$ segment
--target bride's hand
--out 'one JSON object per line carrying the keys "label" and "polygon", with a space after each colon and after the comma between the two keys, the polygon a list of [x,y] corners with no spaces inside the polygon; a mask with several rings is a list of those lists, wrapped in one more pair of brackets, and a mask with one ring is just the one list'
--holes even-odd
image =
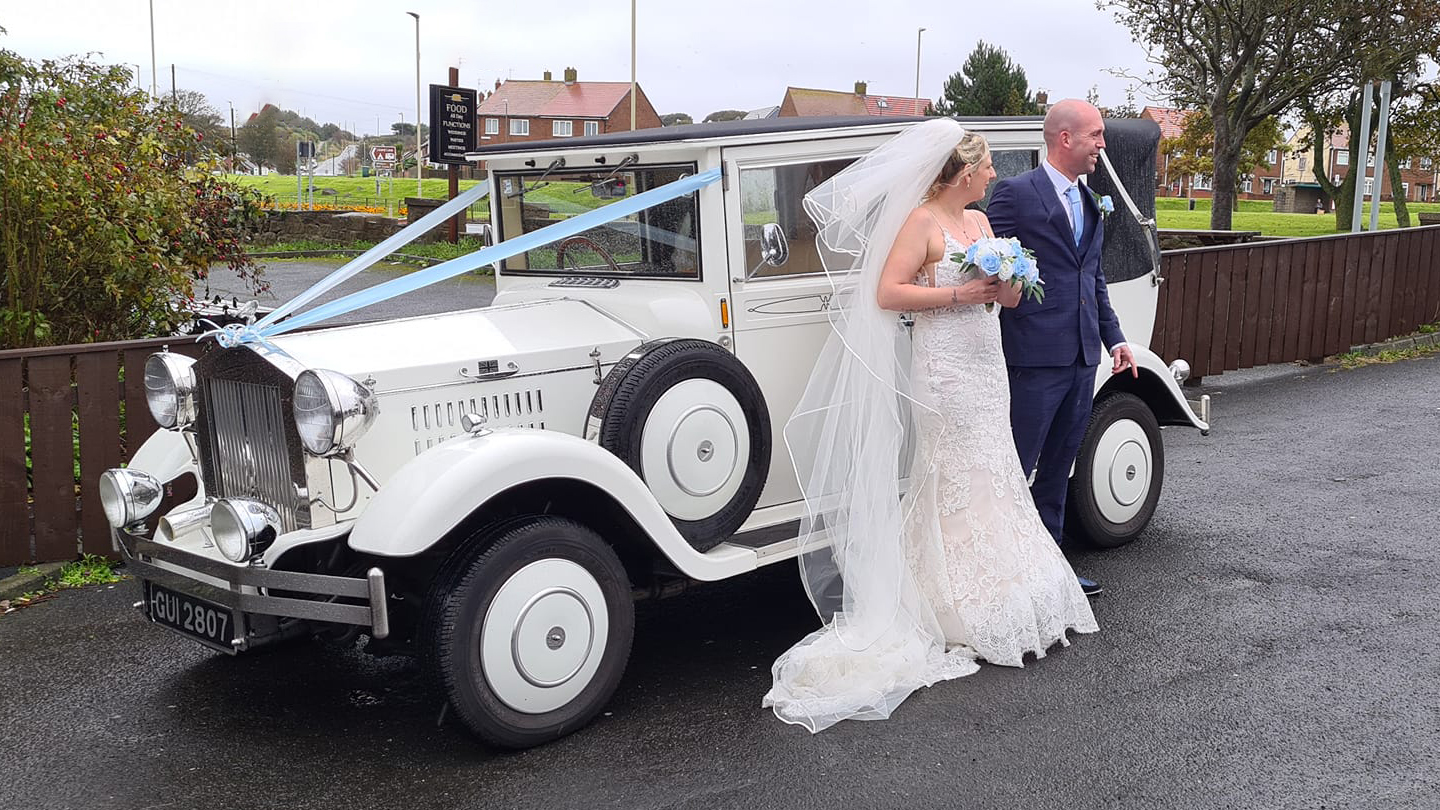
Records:
{"label": "bride's hand", "polygon": [[992,276],[986,276],[981,278],[973,279],[956,288],[955,298],[957,303],[963,305],[971,305],[995,303],[1001,290],[998,279]]}

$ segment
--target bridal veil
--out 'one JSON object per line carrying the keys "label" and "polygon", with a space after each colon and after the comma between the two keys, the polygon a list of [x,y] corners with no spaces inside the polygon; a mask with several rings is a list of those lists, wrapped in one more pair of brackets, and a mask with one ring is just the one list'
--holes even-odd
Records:
{"label": "bridal veil", "polygon": [[806,499],[807,514],[802,522],[799,565],[805,589],[825,625],[782,654],[773,667],[773,687],[763,700],[781,719],[816,732],[844,719],[884,719],[913,691],[939,681],[966,675],[978,669],[968,650],[947,651],[939,622],[910,574],[904,527],[909,500],[902,498],[902,474],[929,468],[924,458],[911,468],[905,461],[912,434],[911,409],[927,407],[910,395],[908,334],[897,314],[879,308],[877,301],[878,280],[893,241],[965,131],[955,120],[937,118],[908,128],[806,195],[805,208],[818,227],[817,243],[832,290],[829,314],[832,330],[784,436]]}

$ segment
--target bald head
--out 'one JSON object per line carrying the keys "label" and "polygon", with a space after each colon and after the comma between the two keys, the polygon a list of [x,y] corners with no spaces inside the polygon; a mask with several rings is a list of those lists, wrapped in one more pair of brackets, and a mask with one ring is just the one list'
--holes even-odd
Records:
{"label": "bald head", "polygon": [[1058,170],[1072,180],[1094,170],[1100,149],[1104,149],[1104,124],[1099,110],[1088,102],[1076,99],[1064,99],[1051,107],[1044,120],[1043,135],[1047,150],[1047,160]]}

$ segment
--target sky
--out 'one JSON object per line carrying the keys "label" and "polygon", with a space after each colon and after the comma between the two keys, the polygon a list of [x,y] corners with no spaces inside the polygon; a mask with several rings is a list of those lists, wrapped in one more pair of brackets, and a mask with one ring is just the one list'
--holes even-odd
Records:
{"label": "sky", "polygon": [[[861,79],[871,94],[909,96],[915,91],[917,28],[926,28],[920,39],[920,95],[938,99],[945,79],[958,70],[979,40],[1000,46],[1026,71],[1031,90],[1046,89],[1052,101],[1097,89],[1101,105],[1123,104],[1130,81],[1112,72],[1145,73],[1145,52],[1109,12],[1098,11],[1090,0],[1008,0],[987,4],[957,0],[558,0],[546,4],[417,0],[352,0],[331,5],[254,0],[246,4],[213,0],[0,0],[0,47],[34,60],[90,53],[96,61],[131,64],[145,89],[151,87],[151,4],[154,16],[154,58],[161,92],[170,91],[172,63],[177,88],[202,91],[225,118],[232,104],[238,125],[267,102],[303,113],[319,123],[333,122],[358,134],[388,133],[395,121],[414,121],[416,105],[416,22],[406,11],[418,12],[421,85],[448,83],[448,67],[459,67],[460,85],[492,90],[497,79],[536,79],[574,67],[582,81],[629,81],[631,70],[631,6],[636,6],[636,79],[659,113],[685,112],[698,121],[714,110],[760,108],[781,103],[786,86],[849,90]],[[422,116],[428,120],[428,89],[422,88]],[[320,13],[293,14],[304,6]]]}

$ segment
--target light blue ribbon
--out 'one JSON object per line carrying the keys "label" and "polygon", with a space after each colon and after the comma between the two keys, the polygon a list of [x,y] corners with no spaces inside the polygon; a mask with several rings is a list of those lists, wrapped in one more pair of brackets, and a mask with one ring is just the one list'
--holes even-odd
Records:
{"label": "light blue ribbon", "polygon": [[[721,179],[721,170],[716,168],[684,178],[495,245],[348,295],[277,323],[277,313],[292,311],[339,282],[330,283],[339,270],[247,330],[234,330],[225,337],[241,342],[261,340],[369,306],[560,240],[699,190]],[[442,219],[448,214],[444,206],[396,235],[392,240],[421,225],[432,218]],[[391,240],[387,240],[356,260],[377,252]],[[446,206],[461,202],[462,195]]]}
{"label": "light blue ribbon", "polygon": [[440,223],[488,195],[490,188],[488,182],[479,184],[456,197],[420,219],[389,237],[333,272],[302,293],[271,312],[254,324],[254,329],[262,330],[379,261],[401,247],[422,236]]}

